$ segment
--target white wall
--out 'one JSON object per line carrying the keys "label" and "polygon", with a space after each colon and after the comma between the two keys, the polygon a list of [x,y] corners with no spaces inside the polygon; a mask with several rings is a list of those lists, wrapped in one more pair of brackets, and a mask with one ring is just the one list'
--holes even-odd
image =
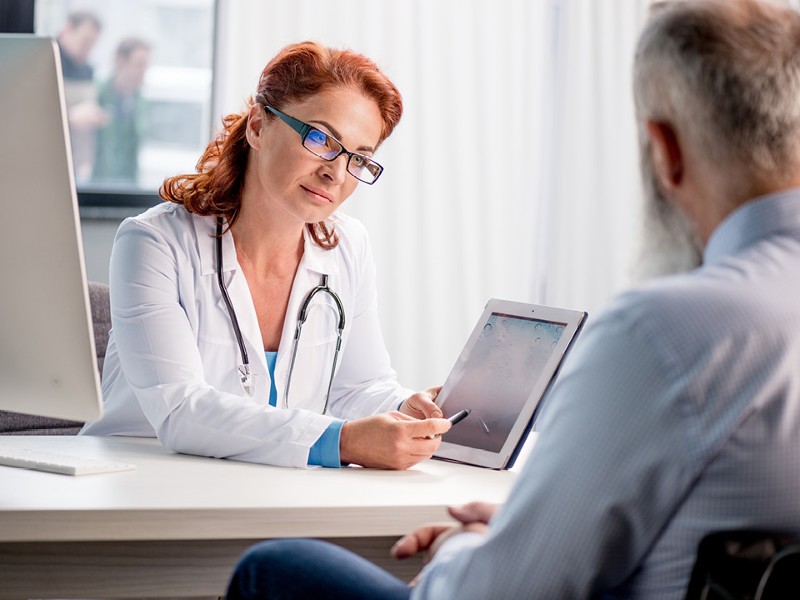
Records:
{"label": "white wall", "polygon": [[120,223],[119,219],[102,219],[81,217],[81,224],[87,280],[108,283],[108,272],[111,250],[116,230]]}
{"label": "white wall", "polygon": [[387,169],[375,188],[361,186],[343,209],[363,220],[370,234],[378,268],[380,312],[387,345],[402,382],[415,389],[443,382],[487,299],[493,297],[531,301],[535,241],[543,224],[538,216],[543,88],[539,85],[545,53],[547,3],[516,0],[490,3],[474,0],[411,0],[384,2],[294,0],[290,3],[255,0],[223,1],[223,50],[218,67],[218,90],[224,112],[239,111],[267,61],[287,43],[311,39],[337,47],[348,47],[372,57],[397,85],[403,95],[405,110],[400,126],[379,151],[377,158]]}

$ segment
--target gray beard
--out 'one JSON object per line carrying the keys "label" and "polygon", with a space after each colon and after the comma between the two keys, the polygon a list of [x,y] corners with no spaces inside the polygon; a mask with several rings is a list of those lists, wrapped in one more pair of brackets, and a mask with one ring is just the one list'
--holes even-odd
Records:
{"label": "gray beard", "polygon": [[641,167],[645,196],[645,201],[641,237],[641,250],[633,270],[634,280],[639,282],[653,278],[689,271],[702,265],[702,246],[698,239],[690,222],[683,213],[667,200],[666,192],[656,177],[652,163],[649,145],[641,149]]}

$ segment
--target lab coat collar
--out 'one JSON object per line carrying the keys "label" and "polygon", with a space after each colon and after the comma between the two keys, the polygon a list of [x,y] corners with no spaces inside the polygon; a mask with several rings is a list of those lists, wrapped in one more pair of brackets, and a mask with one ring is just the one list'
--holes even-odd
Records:
{"label": "lab coat collar", "polygon": [[281,368],[288,367],[289,355],[301,306],[312,289],[320,284],[322,273],[330,276],[330,285],[335,288],[340,282],[340,269],[335,251],[325,250],[316,243],[307,228],[304,228],[304,253],[294,279],[281,338],[278,360],[276,367]]}
{"label": "lab coat collar", "polygon": [[[192,215],[196,236],[202,276],[216,275],[216,217]],[[225,272],[238,269],[238,265],[232,235],[225,233],[222,238],[223,268]]]}
{"label": "lab coat collar", "polygon": [[[202,276],[216,274],[216,246],[215,242],[216,226],[216,216],[201,216],[193,215],[193,222],[196,234]],[[314,240],[307,227],[303,228],[304,241],[304,253],[300,268],[304,268],[319,274],[329,274],[336,269],[337,261],[333,252],[321,248]],[[232,235],[227,232],[222,236],[223,267],[225,272],[239,269]],[[336,222],[333,218],[331,226]]]}
{"label": "lab coat collar", "polygon": [[337,261],[334,252],[321,248],[314,240],[312,234],[308,231],[308,227],[304,227],[304,254],[300,267],[318,274],[329,274],[337,267]]}

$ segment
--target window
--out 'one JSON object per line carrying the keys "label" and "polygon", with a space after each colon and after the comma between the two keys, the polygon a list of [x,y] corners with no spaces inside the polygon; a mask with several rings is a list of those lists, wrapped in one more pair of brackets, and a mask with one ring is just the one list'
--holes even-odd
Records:
{"label": "window", "polygon": [[146,206],[158,202],[157,191],[165,177],[191,171],[210,138],[215,9],[215,0],[37,0],[35,14],[35,33],[55,37],[61,50],[76,179],[81,207],[117,207]]}

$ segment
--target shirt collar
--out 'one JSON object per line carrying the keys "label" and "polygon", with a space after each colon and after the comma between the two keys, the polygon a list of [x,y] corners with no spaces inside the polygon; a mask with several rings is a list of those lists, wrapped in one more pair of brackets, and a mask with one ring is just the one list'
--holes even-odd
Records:
{"label": "shirt collar", "polygon": [[752,199],[735,210],[723,220],[713,233],[704,251],[704,264],[712,264],[720,261],[727,256],[736,254],[761,239],[782,231],[800,231],[800,188],[793,188]]}

